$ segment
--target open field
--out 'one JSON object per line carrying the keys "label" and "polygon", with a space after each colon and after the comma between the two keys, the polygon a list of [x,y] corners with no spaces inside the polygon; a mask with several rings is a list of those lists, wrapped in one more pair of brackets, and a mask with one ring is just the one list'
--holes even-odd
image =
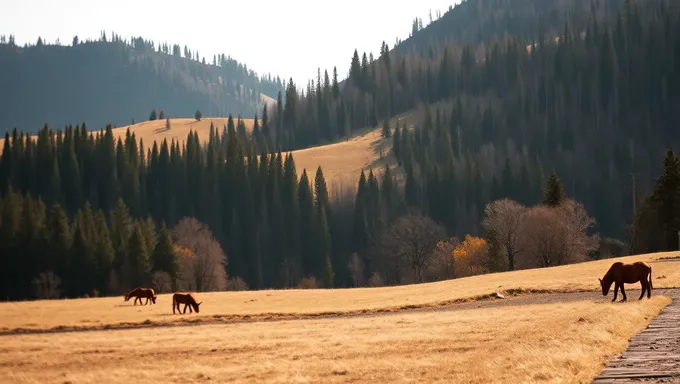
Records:
{"label": "open field", "polygon": [[[319,164],[322,168],[324,176],[331,193],[343,187],[349,187],[354,194],[360,176],[361,170],[365,170],[367,176],[371,168],[376,175],[382,175],[386,163],[395,172],[396,159],[390,151],[392,147],[392,139],[382,139],[381,134],[381,129],[376,129],[364,134],[353,137],[348,140],[322,146],[308,148],[291,152],[295,162],[297,174],[300,178],[305,168],[309,178],[313,180]],[[381,159],[381,150],[384,155]]]}
{"label": "open field", "polygon": [[553,382],[569,383],[586,382],[599,373],[607,360],[625,350],[629,338],[644,328],[671,300],[665,296],[653,296],[651,300],[634,301],[624,304],[613,304],[601,297],[598,301],[588,300],[453,311],[434,311],[373,315],[354,318],[324,319],[145,329],[5,336],[0,351],[0,376],[13,383],[58,382],[89,383],[128,382],[219,382],[298,383],[317,382],[332,383],[367,382],[376,383],[419,382],[514,383]]}
{"label": "open field", "polygon": [[[137,326],[149,326],[175,322],[208,323],[235,321],[250,321],[264,319],[292,319],[327,315],[362,314],[396,311],[402,309],[445,306],[497,292],[511,293],[518,290],[557,292],[598,291],[599,287],[598,278],[603,276],[613,259],[549,268],[517,271],[484,275],[425,284],[378,288],[295,290],[273,290],[230,292],[197,293],[197,300],[203,301],[200,314],[172,315],[171,294],[159,295],[155,305],[133,306],[132,301],[124,302],[122,297],[0,303],[0,331],[5,333],[22,330],[96,329]],[[650,262],[653,269],[654,289],[680,287],[680,270],[678,261],[661,260],[657,258],[678,255],[678,251],[619,258],[615,261],[631,262],[641,260]],[[639,285],[627,285],[629,300],[637,300],[635,289],[639,289]]]}
{"label": "open field", "polygon": [[[198,121],[193,118],[170,118],[171,130],[166,130],[166,119],[150,121],[146,121],[130,125],[119,127],[113,129],[114,140],[122,139],[124,142],[127,129],[130,128],[130,132],[135,134],[138,140],[142,139],[146,148],[151,148],[155,139],[159,146],[165,138],[170,143],[173,138],[181,143],[186,141],[188,135],[191,130],[197,131],[199,138],[202,142],[208,142],[211,122],[220,134],[227,123],[228,118],[217,118],[205,117]],[[242,119],[248,131],[252,130],[255,119]],[[0,155],[4,147],[4,138],[0,138]],[[234,124],[237,125],[237,118],[234,116]],[[37,139],[36,134],[31,137]]]}
{"label": "open field", "polygon": [[[665,252],[556,267],[485,275],[427,284],[379,288],[324,290],[279,290],[248,292],[198,293],[198,299],[203,301],[200,314],[172,315],[170,295],[160,295],[156,305],[134,306],[120,297],[7,303],[0,303],[1,320],[0,377],[14,383],[57,382],[88,383],[129,382],[250,382],[267,383],[290,382],[370,382],[375,383],[414,382],[519,383],[550,382],[575,383],[587,382],[597,375],[608,361],[626,349],[629,338],[644,328],[671,300],[659,288],[680,287],[679,252]],[[602,297],[596,278],[601,277],[613,261],[645,260],[653,266],[654,288],[651,299],[637,300],[639,286],[627,285],[628,303],[610,303],[612,295]],[[476,299],[497,291],[508,293],[506,299]]]}
{"label": "open field", "polygon": [[[119,137],[124,141],[126,132],[129,127],[132,134],[134,132],[138,140],[142,139],[146,148],[150,148],[154,140],[160,145],[164,139],[167,139],[169,144],[173,138],[181,143],[185,142],[190,131],[193,130],[197,132],[201,142],[208,143],[210,128],[212,122],[218,133],[222,132],[227,123],[228,118],[205,117],[198,121],[193,118],[174,118],[170,119],[171,130],[166,130],[166,120],[147,121],[128,126],[119,127],[112,130],[116,141]],[[253,129],[254,119],[242,119],[248,132]],[[238,119],[234,116],[234,123],[236,127]]]}

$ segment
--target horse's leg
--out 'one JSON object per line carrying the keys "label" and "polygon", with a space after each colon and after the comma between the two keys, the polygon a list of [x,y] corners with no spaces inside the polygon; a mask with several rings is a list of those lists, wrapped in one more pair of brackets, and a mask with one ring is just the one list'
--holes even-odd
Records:
{"label": "horse's leg", "polygon": [[617,282],[615,282],[614,297],[613,296],[612,302],[615,302],[618,294],[619,287],[619,283]]}
{"label": "horse's leg", "polygon": [[644,297],[645,293],[646,292],[648,288],[647,283],[646,285],[643,281],[645,280],[641,280],[641,293],[639,299],[640,301]]}
{"label": "horse's leg", "polygon": [[622,281],[621,286],[621,292],[623,297],[621,301],[622,302],[628,301],[627,300],[627,299],[624,288],[624,284]]}
{"label": "horse's leg", "polygon": [[141,304],[141,303],[140,297],[137,296],[134,301],[134,305],[138,304],[137,303],[137,299],[138,300],[140,301],[140,306]]}

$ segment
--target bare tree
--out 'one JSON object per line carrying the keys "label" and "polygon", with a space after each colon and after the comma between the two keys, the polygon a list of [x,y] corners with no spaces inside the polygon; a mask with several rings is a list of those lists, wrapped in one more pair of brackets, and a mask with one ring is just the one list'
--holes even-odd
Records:
{"label": "bare tree", "polygon": [[209,228],[204,224],[192,217],[183,217],[173,229],[173,239],[176,244],[188,250],[191,254],[181,258],[181,269],[182,281],[185,289],[196,291],[208,291],[225,290],[227,285],[227,278],[226,271],[227,259],[220,245],[214,238]]}
{"label": "bare tree", "polygon": [[455,237],[452,238],[438,242],[437,246],[434,252],[432,261],[428,268],[426,269],[424,278],[428,281],[437,281],[456,278],[455,273],[453,251],[459,243],[459,240]]}
{"label": "bare tree", "polygon": [[228,291],[244,291],[249,289],[248,285],[241,277],[237,276],[228,279],[227,288]]}
{"label": "bare tree", "polygon": [[416,283],[422,282],[422,271],[431,264],[433,254],[439,240],[445,236],[443,228],[435,223],[432,219],[423,215],[419,212],[414,211],[398,218],[388,229],[383,235],[382,242],[384,251],[388,252],[397,257],[397,261],[401,264],[410,267],[413,273]]}
{"label": "bare tree", "polygon": [[152,276],[152,286],[156,293],[168,293],[172,291],[172,280],[170,276],[167,272],[161,271],[155,271]]}
{"label": "bare tree", "polygon": [[485,215],[482,224],[486,231],[491,245],[496,246],[497,250],[503,253],[507,262],[508,270],[515,270],[515,259],[521,250],[520,245],[522,244],[518,241],[520,226],[527,210],[526,207],[512,200],[506,199],[501,199],[488,204],[485,209]]}
{"label": "bare tree", "polygon": [[348,265],[348,269],[356,287],[363,285],[364,275],[363,276],[364,270],[364,266],[362,260],[356,252],[351,255]]}
{"label": "bare tree", "polygon": [[520,227],[522,252],[526,257],[527,266],[537,266],[546,267],[584,261],[590,251],[596,250],[599,244],[599,235],[589,236],[587,232],[596,222],[587,213],[583,205],[572,200],[566,200],[555,207],[541,206],[533,207],[525,214]]}
{"label": "bare tree", "polygon": [[566,199],[557,207],[566,223],[567,229],[566,234],[567,238],[566,242],[570,252],[571,262],[583,261],[590,252],[598,249],[600,240],[599,233],[588,237],[588,230],[595,225],[596,221],[588,215],[584,205],[572,199]]}
{"label": "bare tree", "polygon": [[41,272],[36,278],[35,277],[32,281],[37,299],[55,299],[59,298],[61,281],[59,277],[51,271]]}
{"label": "bare tree", "polygon": [[549,267],[555,265],[559,265],[560,261],[564,259],[567,252],[565,232],[567,228],[562,218],[556,210],[547,206],[538,206],[530,209],[526,214],[524,219],[521,224],[522,259],[520,263],[523,268],[542,267]]}

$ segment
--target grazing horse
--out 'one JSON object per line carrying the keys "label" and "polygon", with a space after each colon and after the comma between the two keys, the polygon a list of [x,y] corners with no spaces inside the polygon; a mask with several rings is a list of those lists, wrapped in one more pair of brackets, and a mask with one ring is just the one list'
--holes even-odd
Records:
{"label": "grazing horse", "polygon": [[192,308],[197,313],[199,313],[199,306],[202,302],[197,303],[194,297],[191,293],[174,293],[173,298],[173,315],[175,312],[175,307],[179,313],[180,309],[180,304],[184,304],[184,308],[182,313],[186,313],[187,306],[192,314]]}
{"label": "grazing horse", "polygon": [[623,297],[621,303],[627,300],[624,288],[624,283],[632,284],[639,281],[642,287],[642,291],[639,300],[643,298],[646,290],[648,299],[651,297],[652,281],[652,270],[651,266],[643,262],[636,262],[632,264],[625,264],[621,262],[614,262],[603,278],[599,280],[602,290],[603,296],[607,295],[612,283],[615,284],[613,303],[616,300],[619,287]]}
{"label": "grazing horse", "polygon": [[130,297],[135,297],[134,304],[135,306],[138,299],[141,306],[142,298],[146,298],[145,305],[149,304],[148,303],[150,299],[154,305],[156,302],[156,295],[154,289],[150,288],[145,288],[139,287],[132,290],[125,295],[125,301],[129,301]]}

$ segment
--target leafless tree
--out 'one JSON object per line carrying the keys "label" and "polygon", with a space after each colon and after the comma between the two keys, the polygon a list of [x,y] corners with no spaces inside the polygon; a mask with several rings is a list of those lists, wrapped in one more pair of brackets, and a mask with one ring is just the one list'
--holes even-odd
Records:
{"label": "leafless tree", "polygon": [[568,243],[571,253],[576,256],[581,257],[598,248],[600,239],[599,234],[591,236],[587,235],[588,230],[595,225],[596,221],[589,216],[583,204],[571,199],[566,199],[558,208],[562,213],[567,224],[568,228]]}
{"label": "leafless tree", "polygon": [[508,270],[515,270],[515,258],[521,251],[519,239],[520,226],[527,210],[526,207],[512,200],[506,199],[501,199],[488,204],[485,209],[485,216],[482,222],[483,226],[486,230],[490,245],[495,246],[498,251],[504,254],[507,264]]}
{"label": "leafless tree", "polygon": [[356,252],[351,255],[348,265],[348,269],[356,287],[363,285],[364,275],[363,276],[364,270],[364,266],[362,260]]}
{"label": "leafless tree", "polygon": [[241,277],[237,276],[228,279],[227,288],[228,291],[244,291],[249,289],[248,285]]}
{"label": "leafless tree", "polygon": [[172,280],[170,276],[167,272],[161,271],[155,271],[152,276],[152,286],[156,293],[167,293],[171,292],[172,288]]}
{"label": "leafless tree", "polygon": [[204,224],[192,217],[183,217],[173,229],[173,239],[176,244],[189,250],[191,255],[182,258],[181,266],[182,284],[184,289],[195,291],[212,291],[225,290],[227,285],[226,267],[227,259],[220,245],[214,238],[209,228]]}
{"label": "leafless tree", "polygon": [[402,265],[407,266],[412,270],[416,284],[422,282],[422,271],[431,264],[433,254],[439,240],[445,236],[443,228],[435,223],[431,218],[422,215],[420,212],[414,211],[404,215],[399,218],[387,229],[382,238],[383,250],[397,257],[397,261]]}
{"label": "leafless tree", "polygon": [[35,278],[31,281],[34,287],[35,293],[37,298],[42,299],[55,299],[59,298],[61,281],[59,277],[51,271],[47,271],[41,273]]}
{"label": "leafless tree", "polygon": [[548,267],[560,264],[559,261],[564,259],[567,252],[566,245],[566,237],[564,234],[566,230],[566,226],[560,214],[553,208],[546,206],[537,206],[530,209],[526,214],[524,219],[521,224],[521,236],[522,257],[521,264],[523,268],[542,267]]}
{"label": "leafless tree", "polygon": [[590,251],[596,250],[599,244],[599,235],[589,236],[587,232],[595,222],[587,213],[583,205],[572,200],[567,200],[556,207],[539,206],[531,208],[525,215],[520,227],[521,233],[522,253],[525,253],[526,261],[536,263],[542,267],[561,265],[577,262],[584,261]]}
{"label": "leafless tree", "polygon": [[459,241],[455,236],[447,240],[439,242],[434,252],[432,261],[428,268],[426,269],[424,278],[428,281],[437,281],[455,278],[455,273],[453,253],[454,250],[459,243]]}

